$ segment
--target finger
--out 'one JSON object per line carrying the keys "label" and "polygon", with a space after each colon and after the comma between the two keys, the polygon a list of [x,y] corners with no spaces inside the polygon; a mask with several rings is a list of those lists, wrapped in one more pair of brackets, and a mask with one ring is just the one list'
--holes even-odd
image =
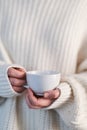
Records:
{"label": "finger", "polygon": [[24,91],[26,88],[22,87],[13,86],[13,88],[16,92],[20,93]]}
{"label": "finger", "polygon": [[15,86],[22,86],[26,84],[26,81],[22,79],[20,79],[9,77],[9,79],[12,85]]}
{"label": "finger", "polygon": [[52,104],[53,100],[42,98],[38,98],[38,105],[42,107],[47,107]]}
{"label": "finger", "polygon": [[26,76],[26,74],[24,70],[20,68],[15,69],[17,68],[12,68],[12,67],[8,69],[8,73],[7,71],[9,77],[20,78],[25,78]]}
{"label": "finger", "polygon": [[28,90],[29,94],[28,92],[28,98],[30,102],[32,105],[32,106],[45,107],[50,105],[53,101],[49,99],[47,99],[43,97],[37,98],[34,94],[31,89]]}
{"label": "finger", "polygon": [[33,106],[30,102],[28,96],[26,96],[26,102],[29,108],[34,109],[38,109],[42,107],[37,106]]}
{"label": "finger", "polygon": [[37,106],[38,106],[37,96],[36,98],[35,95],[33,91],[32,91],[30,87],[28,90],[28,98],[32,105]]}
{"label": "finger", "polygon": [[55,99],[57,99],[60,95],[60,89],[56,88],[57,89],[51,90],[49,91],[44,93],[44,98]]}

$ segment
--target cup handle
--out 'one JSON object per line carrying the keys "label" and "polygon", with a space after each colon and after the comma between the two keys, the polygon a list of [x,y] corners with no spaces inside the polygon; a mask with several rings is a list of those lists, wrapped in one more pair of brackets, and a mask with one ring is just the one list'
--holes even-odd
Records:
{"label": "cup handle", "polygon": [[30,88],[29,87],[27,84],[23,86],[26,88]]}

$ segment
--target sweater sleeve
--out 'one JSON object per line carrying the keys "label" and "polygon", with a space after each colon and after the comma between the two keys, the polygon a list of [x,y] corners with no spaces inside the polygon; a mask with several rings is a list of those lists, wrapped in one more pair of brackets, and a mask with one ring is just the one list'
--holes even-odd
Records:
{"label": "sweater sleeve", "polygon": [[0,103],[1,103],[7,98],[13,97],[14,96],[18,96],[22,94],[20,93],[18,93],[14,91],[8,77],[7,72],[9,67],[13,67],[25,69],[21,66],[16,64],[13,64],[4,46],[0,38]]}
{"label": "sweater sleeve", "polygon": [[58,87],[60,88],[61,92],[61,96],[51,105],[47,108],[45,109],[54,109],[60,116],[67,126],[72,128],[75,129],[83,130],[87,130],[87,42],[86,42],[84,47],[83,47],[78,55],[81,56],[77,59],[79,59],[79,62],[77,66],[77,72],[75,74],[71,74],[63,76],[62,82]]}

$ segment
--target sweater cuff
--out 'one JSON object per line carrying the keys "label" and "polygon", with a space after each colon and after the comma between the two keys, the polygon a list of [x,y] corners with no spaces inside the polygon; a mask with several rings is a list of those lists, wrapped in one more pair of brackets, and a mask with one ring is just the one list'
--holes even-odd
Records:
{"label": "sweater cuff", "polygon": [[8,98],[6,97],[10,98],[8,97],[18,96],[22,94],[20,93],[16,93],[18,92],[14,91],[14,89],[13,89],[8,77],[7,72],[10,67],[22,68],[22,67],[18,65],[13,65],[15,64],[11,65],[9,65],[3,64],[5,65],[0,65],[0,97]]}
{"label": "sweater cuff", "polygon": [[59,83],[61,84],[57,87],[60,89],[61,93],[59,98],[54,101],[51,105],[43,109],[54,109],[58,108],[67,102],[70,101],[71,97],[72,97],[72,93],[71,88],[69,84],[64,82],[65,83]]}

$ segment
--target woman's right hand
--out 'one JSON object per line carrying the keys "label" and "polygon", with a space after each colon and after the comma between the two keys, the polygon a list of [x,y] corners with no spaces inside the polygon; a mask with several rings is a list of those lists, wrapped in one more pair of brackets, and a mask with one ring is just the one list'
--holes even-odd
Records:
{"label": "woman's right hand", "polygon": [[17,68],[11,67],[7,70],[9,71],[7,72],[9,80],[14,90],[19,93],[23,92],[26,88],[22,87],[26,84],[26,73],[24,69],[20,68]]}

